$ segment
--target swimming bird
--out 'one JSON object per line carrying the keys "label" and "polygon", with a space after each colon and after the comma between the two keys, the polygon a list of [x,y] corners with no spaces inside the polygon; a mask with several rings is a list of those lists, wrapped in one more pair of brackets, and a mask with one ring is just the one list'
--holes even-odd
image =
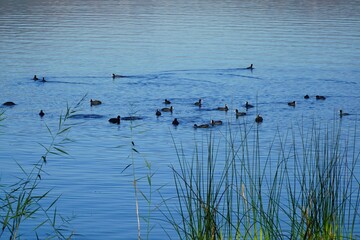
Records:
{"label": "swimming bird", "polygon": [[166,112],[171,112],[172,114],[173,110],[173,107],[172,106],[169,108],[162,108],[161,111]]}
{"label": "swimming bird", "polygon": [[12,106],[17,105],[13,102],[10,101],[3,103],[3,106]]}
{"label": "swimming bird", "polygon": [[126,76],[121,75],[118,75],[113,73],[112,76],[113,79],[117,78],[121,78]]}
{"label": "swimming bird", "polygon": [[343,112],[343,111],[341,108],[339,112],[340,116],[341,117],[346,116],[351,114]]}
{"label": "swimming bird", "polygon": [[217,110],[222,111],[228,111],[229,109],[226,103],[224,107],[218,107]]}
{"label": "swimming bird", "polygon": [[288,102],[288,105],[294,107],[295,107],[296,103],[295,101],[291,101],[293,102]]}
{"label": "swimming bird", "polygon": [[156,112],[156,116],[159,116],[157,117],[161,116],[161,111],[160,113],[159,109],[158,108]]}
{"label": "swimming bird", "polygon": [[319,100],[324,100],[327,98],[325,96],[317,95],[316,94],[316,99]]}
{"label": "swimming bird", "polygon": [[39,113],[39,116],[42,118],[45,114],[42,109]]}
{"label": "swimming bird", "polygon": [[199,125],[195,124],[194,125],[193,127],[196,128],[209,128],[209,124],[203,124]]}
{"label": "swimming bird", "polygon": [[221,125],[224,123],[220,120],[211,120],[210,123],[212,126],[217,125]]}
{"label": "swimming bird", "polygon": [[247,100],[244,106],[246,109],[251,108],[255,107],[254,106],[250,104],[249,103]]}
{"label": "swimming bird", "polygon": [[255,117],[255,122],[259,123],[263,122],[263,117],[258,114],[256,118]]}
{"label": "swimming bird", "polygon": [[108,121],[111,123],[116,124],[120,124],[120,116],[119,115],[115,118],[110,118]]}
{"label": "swimming bird", "polygon": [[41,81],[42,82],[46,82],[45,77],[43,77]]}
{"label": "swimming bird", "polygon": [[254,69],[253,66],[253,64],[250,65],[250,66],[245,69],[250,69],[250,70]]}
{"label": "swimming bird", "polygon": [[241,112],[237,109],[236,108],[235,113],[237,117],[241,116],[245,116],[246,114],[246,112]]}
{"label": "swimming bird", "polygon": [[99,100],[92,100],[91,98],[90,103],[90,105],[92,106],[95,105],[99,105],[103,103]]}
{"label": "swimming bird", "polygon": [[305,95],[304,98],[305,99],[309,99],[309,95]]}
{"label": "swimming bird", "polygon": [[202,103],[202,99],[199,99],[198,101],[193,104],[196,106],[197,106],[201,107]]}
{"label": "swimming bird", "polygon": [[164,104],[171,104],[171,101],[167,99],[165,99],[164,102]]}
{"label": "swimming bird", "polygon": [[31,80],[35,80],[33,81],[39,80],[37,76],[38,75],[34,75],[33,79]]}
{"label": "swimming bird", "polygon": [[179,120],[178,122],[177,118],[174,118],[173,122],[172,120],[172,124],[176,126],[179,125]]}

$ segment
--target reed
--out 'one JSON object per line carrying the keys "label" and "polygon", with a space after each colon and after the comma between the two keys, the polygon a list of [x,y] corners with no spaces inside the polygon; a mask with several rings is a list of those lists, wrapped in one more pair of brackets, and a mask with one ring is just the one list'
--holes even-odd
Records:
{"label": "reed", "polygon": [[356,127],[345,133],[341,131],[341,122],[336,122],[331,127],[314,123],[307,131],[302,127],[291,127],[284,134],[279,130],[275,133],[272,141],[261,139],[261,133],[257,125],[240,125],[237,130],[230,126],[223,132],[210,131],[206,141],[196,142],[192,160],[188,160],[183,149],[174,143],[179,164],[171,166],[176,194],[176,202],[164,198],[165,209],[164,216],[180,239],[355,239],[360,237],[356,227],[359,221],[360,187],[356,173],[359,173]]}
{"label": "reed", "polygon": [[[2,110],[0,112],[0,124],[4,119],[5,121],[5,112],[6,111]],[[2,126],[1,124],[0,126]]]}
{"label": "reed", "polygon": [[[127,168],[132,167],[133,185],[134,187],[135,207],[137,222],[137,237],[139,240],[142,239],[141,234],[142,230],[141,229],[141,221],[144,221],[146,225],[146,239],[149,239],[150,233],[154,226],[151,224],[152,202],[153,189],[152,178],[154,173],[152,172],[151,163],[147,159],[143,159],[147,170],[146,176],[137,178],[137,175],[135,161],[138,157],[143,158],[140,152],[132,140],[132,151],[131,155],[132,163],[128,165],[122,172],[124,172]],[[138,194],[144,199],[147,204],[147,210],[145,214],[140,213],[139,200],[140,200]],[[140,188],[138,183],[144,180],[145,178],[147,183],[147,187],[144,191]]]}
{"label": "reed", "polygon": [[[70,239],[74,234],[68,229],[70,218],[65,218],[58,214],[56,204],[60,197],[56,197],[55,200],[49,202],[51,190],[45,191],[41,190],[42,175],[46,174],[45,167],[48,161],[50,155],[69,155],[64,149],[64,145],[70,140],[67,136],[71,127],[67,120],[74,114],[77,108],[83,100],[83,99],[73,108],[67,107],[66,112],[60,115],[58,125],[55,130],[51,130],[47,124],[46,127],[51,137],[51,141],[49,145],[39,144],[45,149],[44,153],[28,172],[20,163],[18,165],[24,177],[18,177],[18,181],[10,185],[0,185],[0,218],[1,230],[0,237],[6,237],[12,240],[19,239],[23,236],[21,230],[23,226],[29,222],[39,222],[34,228],[34,239],[45,238]],[[48,231],[50,229],[52,230],[44,235],[44,231]],[[2,112],[0,119],[4,119]],[[29,233],[27,233],[26,238],[29,237]]]}
{"label": "reed", "polygon": [[[127,169],[131,169],[132,182],[134,188],[134,192],[135,210],[137,222],[137,239],[150,239],[151,231],[155,228],[155,224],[151,222],[152,217],[152,213],[155,211],[156,207],[154,207],[153,198],[153,194],[159,191],[161,187],[157,188],[153,185],[153,177],[155,173],[152,167],[152,163],[142,154],[140,145],[135,144],[134,136],[136,135],[134,132],[139,125],[135,124],[137,121],[130,121],[131,139],[131,153],[129,157],[131,161],[122,171],[121,173],[126,173]],[[138,111],[134,111],[131,105],[131,111],[129,111],[129,116],[136,116],[137,112]],[[139,175],[137,171],[141,170],[143,172],[145,167],[145,175]],[[143,201],[146,205],[146,209],[142,208],[141,209]],[[142,223],[145,223],[145,228],[142,228]],[[146,237],[141,237],[143,233]]]}

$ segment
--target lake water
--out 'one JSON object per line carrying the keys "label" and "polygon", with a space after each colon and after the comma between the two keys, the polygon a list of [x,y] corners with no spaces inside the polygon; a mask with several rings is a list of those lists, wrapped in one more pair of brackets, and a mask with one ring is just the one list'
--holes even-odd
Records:
{"label": "lake water", "polygon": [[[72,141],[62,147],[70,156],[49,156],[42,182],[44,189],[53,188],[52,196],[62,195],[58,203],[58,210],[63,216],[75,217],[71,223],[77,239],[136,239],[137,231],[132,169],[125,167],[135,162],[136,178],[144,177],[147,172],[144,161],[151,161],[151,170],[155,173],[153,181],[154,188],[165,185],[164,193],[172,197],[171,186],[173,180],[169,165],[178,162],[172,138],[185,149],[190,160],[197,141],[206,140],[211,131],[219,138],[226,130],[226,124],[212,129],[193,129],[193,125],[220,119],[234,127],[240,124],[253,125],[256,113],[261,113],[265,121],[258,127],[265,146],[269,146],[278,128],[283,133],[293,125],[311,126],[313,121],[331,125],[339,120],[338,111],[342,109],[352,114],[341,120],[346,133],[358,119],[360,107],[360,0],[342,1],[338,0],[272,1],[259,0],[249,1],[181,1],[69,0],[58,1],[32,0],[1,0],[0,8],[0,102],[13,101],[18,105],[4,109],[6,119],[0,123],[0,183],[11,183],[21,172],[16,162],[29,169],[45,152],[40,144],[47,146],[52,142],[46,125],[55,133],[59,122],[59,116],[84,97],[77,114],[97,114],[99,118],[74,118],[67,121],[73,125],[68,135]],[[152,222],[155,226],[150,235],[150,239],[161,239],[165,237],[160,212],[154,212]],[[120,125],[109,124],[108,119],[118,115],[122,117],[134,115],[143,117],[137,121],[122,121]],[[246,100],[258,107],[248,111],[246,117],[236,119],[234,111],[237,107],[241,111]],[[155,115],[156,109],[164,108],[164,98],[172,100],[173,113],[164,113],[158,119]],[[90,107],[89,99],[101,99],[103,105]],[[225,113],[214,109],[226,103],[231,111]],[[35,73],[39,78],[46,77],[46,83],[31,80]],[[203,106],[200,110],[192,103],[203,98]],[[315,95],[327,96],[325,101],[315,101]],[[171,123],[175,116],[181,124],[174,128]],[[112,72],[128,77],[112,79]],[[24,230],[26,239],[33,238],[29,230]],[[295,108],[287,105],[290,100],[298,102]],[[46,114],[42,119],[37,115],[41,108]],[[154,194],[154,205],[162,201]],[[140,154],[134,155],[132,141]],[[146,181],[138,183],[146,191]],[[140,207],[142,213],[146,212],[146,204]],[[304,94],[309,94],[311,99],[303,100]],[[246,69],[253,62],[255,70]]]}

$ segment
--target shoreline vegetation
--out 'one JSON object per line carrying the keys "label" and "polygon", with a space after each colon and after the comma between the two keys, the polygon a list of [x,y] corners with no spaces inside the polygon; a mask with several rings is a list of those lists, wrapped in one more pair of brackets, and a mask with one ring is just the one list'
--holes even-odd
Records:
{"label": "shoreline vegetation", "polygon": [[[271,141],[262,139],[261,128],[258,124],[225,124],[225,128],[204,132],[200,141],[195,140],[194,149],[189,160],[189,149],[184,149],[180,143],[172,136],[175,151],[178,159],[177,163],[170,166],[173,175],[174,195],[162,194],[162,185],[157,190],[162,202],[151,207],[151,203],[141,190],[141,186],[153,195],[154,184],[151,180],[154,173],[145,177],[149,183],[137,184],[135,192],[140,191],[145,200],[142,202],[149,205],[145,216],[137,206],[137,216],[143,216],[148,227],[151,220],[160,220],[150,215],[158,211],[162,213],[161,227],[170,239],[318,239],[359,239],[360,233],[358,229],[360,200],[359,163],[360,152],[357,145],[357,123],[344,129],[341,119],[326,123],[313,121],[313,125],[305,129],[303,124],[293,125],[284,133],[278,129]],[[157,227],[155,223],[149,228],[140,230],[140,222],[138,228],[138,239],[143,239],[140,233],[146,233],[146,239],[151,239],[149,231]],[[151,169],[151,162],[146,160],[146,167]],[[135,204],[139,205],[139,198]]]}
{"label": "shoreline vegetation", "polygon": [[[357,144],[357,129],[356,124],[350,129],[342,129],[341,118],[328,125],[314,121],[312,127],[305,129],[301,126],[289,128],[285,134],[278,130],[270,142],[261,138],[261,127],[257,124],[223,124],[223,127],[205,132],[201,141],[195,141],[192,156],[188,159],[188,151],[171,135],[178,162],[170,166],[174,190],[172,196],[162,192],[164,186],[157,187],[153,179],[156,174],[150,161],[141,154],[141,148],[131,140],[131,163],[126,166],[122,173],[130,167],[135,196],[134,207],[136,211],[138,232],[133,234],[139,239],[150,238],[153,228],[161,227],[169,239],[335,239],[356,239],[360,237],[358,227],[359,223],[360,188],[359,181],[359,150]],[[26,222],[41,221],[34,229],[34,237],[42,239],[47,238],[70,239],[76,235],[69,228],[71,219],[63,217],[57,213],[56,204],[60,196],[49,204],[44,204],[44,200],[50,197],[51,190],[39,194],[39,190],[49,154],[68,156],[64,148],[72,125],[67,122],[85,98],[85,95],[74,108],[67,107],[66,113],[60,116],[58,128],[54,131],[46,126],[52,138],[50,145],[42,145],[45,151],[30,172],[19,166],[24,176],[12,185],[2,185],[0,180],[0,223],[2,228],[0,238],[21,239],[23,234],[21,226]],[[135,164],[139,164],[136,158],[141,158],[147,170],[146,176],[138,176]],[[159,194],[161,203],[154,202],[154,194]],[[156,210],[162,219],[152,216]],[[48,230],[50,226],[51,233],[43,232],[43,227]],[[0,115],[1,121],[5,115],[3,111]],[[145,223],[145,229],[141,228],[141,223]]]}
{"label": "shoreline vegetation", "polygon": [[342,131],[340,120],[330,126],[314,123],[310,129],[292,128],[283,136],[280,130],[276,133],[266,153],[262,147],[261,133],[257,125],[240,125],[237,131],[228,127],[224,133],[210,132],[207,140],[196,144],[192,159],[188,160],[184,154],[184,149],[175,145],[179,166],[171,166],[176,190],[176,202],[163,199],[167,210],[163,214],[176,232],[178,239],[359,239],[359,207],[360,201],[359,168],[359,150],[356,145],[356,126],[346,132]]}
{"label": "shoreline vegetation", "polygon": [[[312,129],[291,129],[283,138],[279,130],[274,138],[268,152],[264,152],[260,145],[261,134],[257,127],[248,129],[240,126],[238,134],[230,128],[218,138],[215,133],[210,133],[207,141],[195,146],[195,154],[189,162],[185,157],[181,148],[176,148],[179,166],[172,166],[176,191],[177,209],[171,209],[171,205],[164,201],[168,211],[163,213],[175,230],[179,239],[358,239],[359,233],[357,227],[359,223],[359,179],[357,179],[359,154],[356,149],[356,126],[353,136],[344,136],[339,121],[337,125],[322,127],[314,122]],[[223,150],[218,146],[225,144]]]}

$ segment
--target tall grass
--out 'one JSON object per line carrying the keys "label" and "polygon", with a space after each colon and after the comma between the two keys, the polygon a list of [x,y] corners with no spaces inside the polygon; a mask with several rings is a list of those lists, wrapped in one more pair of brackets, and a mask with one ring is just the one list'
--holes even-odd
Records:
{"label": "tall grass", "polygon": [[[144,239],[149,239],[150,233],[153,228],[151,224],[152,203],[153,187],[152,180],[153,174],[150,161],[143,157],[133,141],[132,140],[132,144],[131,155],[132,163],[126,166],[126,168],[121,172],[124,172],[127,168],[132,167],[133,184],[134,190],[135,203],[135,207],[137,222],[137,237],[139,240],[142,239],[141,234],[142,230],[141,225],[141,221],[144,221],[146,225],[146,238]],[[135,160],[139,157],[143,158],[147,171],[146,176],[142,177],[137,177]],[[139,193],[147,204],[147,211],[144,215],[140,211],[139,202]],[[146,179],[148,189],[146,188],[147,191],[140,189],[138,183],[145,179]]]}
{"label": "tall grass", "polygon": [[[137,224],[137,239],[150,239],[151,231],[156,227],[151,221],[152,217],[152,213],[155,211],[156,207],[154,207],[153,198],[153,194],[159,191],[161,187],[155,188],[153,184],[153,177],[155,173],[152,167],[152,163],[142,154],[141,150],[141,146],[135,144],[134,136],[134,132],[139,125],[135,124],[136,122],[130,120],[131,140],[131,153],[129,157],[131,161],[122,171],[123,174],[126,170],[131,168],[132,181],[134,189],[134,193],[135,209]],[[144,168],[145,165],[145,176],[143,175],[138,176],[137,172],[140,168]],[[129,116],[136,116],[137,111],[129,110]],[[146,209],[141,207],[141,204],[138,203],[143,201],[146,205]],[[146,226],[143,228],[142,222]]]}
{"label": "tall grass", "polygon": [[[31,235],[28,232],[23,236],[22,226],[29,222],[39,222],[33,230],[34,234],[33,239],[49,239],[53,238],[62,239],[70,239],[74,234],[68,229],[69,225],[69,218],[65,218],[58,214],[56,204],[60,196],[56,197],[55,200],[49,202],[51,190],[43,191],[41,188],[42,176],[46,174],[45,167],[48,161],[49,155],[69,155],[64,149],[64,146],[69,140],[67,136],[71,126],[67,121],[79,106],[83,99],[73,108],[67,107],[66,112],[60,115],[58,126],[52,131],[48,125],[45,125],[51,137],[51,141],[49,145],[40,144],[44,149],[44,153],[28,172],[21,164],[17,164],[21,170],[23,177],[19,176],[18,181],[10,185],[0,185],[0,220],[1,228],[0,237],[6,237],[12,240],[19,239],[23,237],[27,238]],[[48,230],[51,229],[51,232],[43,232]],[[1,115],[0,119],[4,119]]]}
{"label": "tall grass", "polygon": [[357,128],[345,133],[341,132],[341,121],[330,127],[315,123],[308,130],[293,127],[283,134],[278,130],[270,144],[262,139],[258,125],[239,125],[238,131],[230,127],[224,132],[210,132],[207,141],[196,143],[193,157],[189,161],[181,147],[175,146],[178,158],[178,166],[172,166],[177,201],[174,208],[169,200],[164,198],[166,210],[164,215],[175,231],[179,239],[355,239],[360,237],[358,228],[359,224],[360,184],[356,174],[359,174],[359,151],[356,146]]}

